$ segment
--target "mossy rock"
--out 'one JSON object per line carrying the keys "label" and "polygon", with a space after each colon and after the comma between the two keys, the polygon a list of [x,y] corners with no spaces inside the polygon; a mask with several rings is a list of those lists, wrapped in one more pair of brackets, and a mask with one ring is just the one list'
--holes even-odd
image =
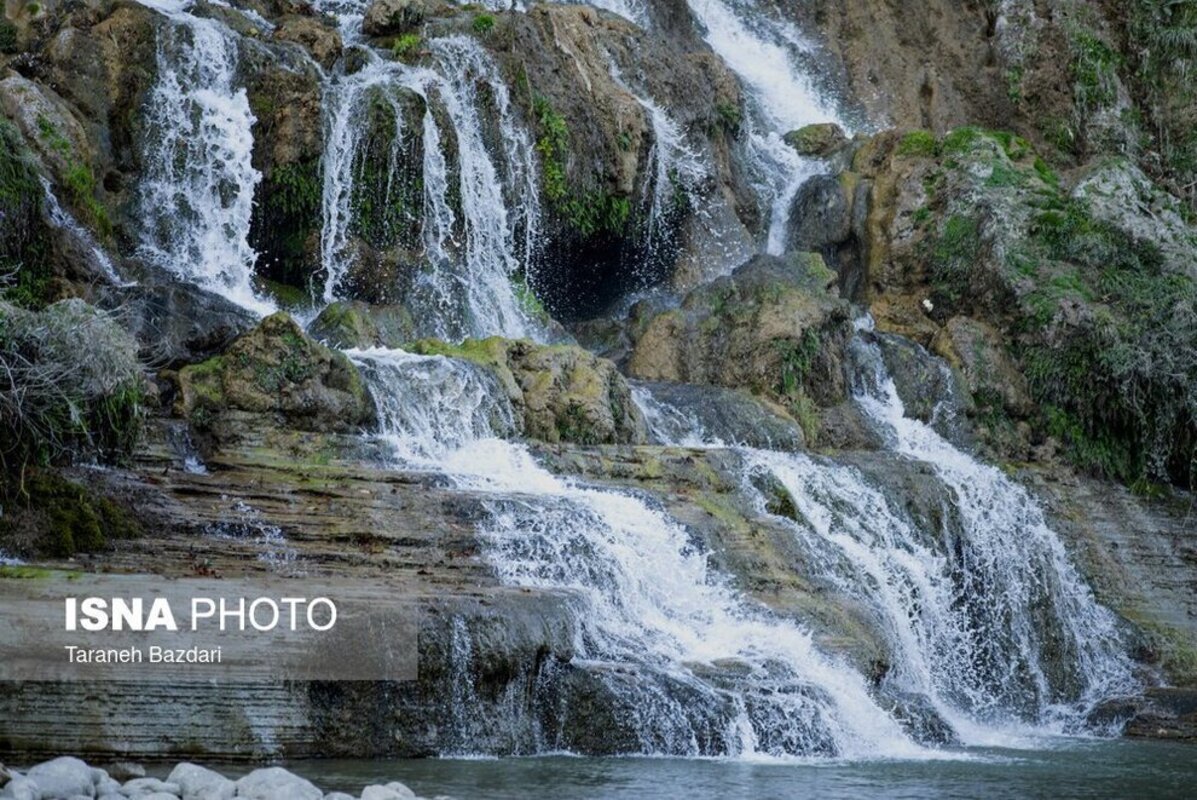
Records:
{"label": "mossy rock", "polygon": [[201,428],[217,428],[220,416],[227,411],[251,412],[271,421],[276,425],[304,430],[348,432],[372,425],[377,418],[373,400],[359,372],[346,356],[309,338],[290,316],[281,312],[264,319],[258,327],[236,340],[224,354],[180,370],[177,376],[178,392],[174,411]]}
{"label": "mossy rock", "polygon": [[402,306],[378,306],[359,301],[337,301],[326,306],[308,328],[309,335],[329,345],[340,349],[381,347],[398,348],[412,339],[415,323],[409,310]]}
{"label": "mossy rock", "polygon": [[842,129],[836,123],[815,123],[784,134],[783,141],[801,155],[808,157],[827,157],[834,154],[848,143],[848,138]]}
{"label": "mossy rock", "polygon": [[24,555],[67,558],[81,552],[94,552],[106,548],[113,541],[141,536],[140,524],[128,511],[110,500],[49,470],[37,470],[27,477],[22,485],[11,479],[6,485],[6,494],[10,495],[6,517],[0,519],[0,542],[6,550]]}
{"label": "mossy rock", "polygon": [[524,432],[527,437],[548,442],[572,442],[582,444],[642,443],[646,437],[645,424],[632,398],[630,388],[613,363],[574,345],[542,345],[527,341],[493,337],[483,340],[467,340],[458,346],[435,340],[421,340],[410,347],[413,352],[464,359],[492,371],[506,391],[517,413],[522,416]]}
{"label": "mossy rock", "polygon": [[629,375],[643,380],[691,383],[747,389],[789,407],[796,402],[807,408],[806,401],[812,398],[820,405],[831,405],[846,398],[842,366],[843,350],[851,333],[848,305],[836,296],[835,277],[818,255],[804,253],[782,258],[759,255],[729,275],[688,293],[679,308],[659,312],[639,333],[628,364]]}

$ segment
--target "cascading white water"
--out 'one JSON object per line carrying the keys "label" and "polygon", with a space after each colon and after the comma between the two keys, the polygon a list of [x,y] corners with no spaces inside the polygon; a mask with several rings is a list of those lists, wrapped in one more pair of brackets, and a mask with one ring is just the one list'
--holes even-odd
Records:
{"label": "cascading white water", "polygon": [[157,78],[146,103],[144,171],[140,186],[141,238],[139,254],[150,262],[252,310],[265,313],[274,307],[258,295],[251,282],[257,255],[248,241],[255,189],[263,176],[252,165],[254,117],[244,88],[236,87],[235,75],[238,57],[236,35],[220,22],[191,15],[188,0],[143,0],[143,4],[163,14],[168,22],[159,29],[157,45]]}
{"label": "cascading white water", "polygon": [[[369,54],[370,63],[356,73],[333,80],[326,87],[326,147],[324,165],[322,256],[327,275],[324,293],[327,301],[338,298],[354,260],[355,189],[362,179],[366,131],[360,121],[368,103],[390,102],[395,120],[394,146],[382,170],[389,182],[382,204],[390,204],[390,187],[400,169],[407,168],[397,144],[405,126],[418,124],[405,118],[393,92],[402,88],[422,98],[426,111],[419,122],[423,153],[422,263],[404,300],[416,320],[428,323],[422,333],[452,340],[498,333],[513,337],[536,336],[536,328],[519,300],[512,282],[522,270],[526,275],[538,241],[540,212],[532,142],[515,118],[507,88],[492,60],[474,40],[460,35],[431,40],[424,45],[434,62],[432,67],[415,67]],[[360,38],[360,8],[344,1],[334,6],[348,36]],[[501,152],[489,152],[484,134],[483,114],[493,111],[499,126]],[[446,120],[456,148],[456,185],[444,152]],[[460,198],[460,219],[449,199],[452,195]],[[485,86],[485,106],[478,87]]]}
{"label": "cascading white water", "polygon": [[607,687],[637,712],[626,720],[645,753],[757,755],[916,756],[923,752],[870,696],[863,675],[816,649],[808,632],[757,607],[734,591],[680,525],[636,496],[591,488],[552,475],[521,445],[493,437],[493,419],[509,425],[510,411],[493,398],[504,396],[480,378],[483,373],[460,361],[386,351],[355,351],[352,356],[364,369],[382,402],[384,428],[400,456],[421,467],[436,466],[465,489],[488,496],[489,518],[479,526],[493,564],[506,584],[569,591],[580,601],[576,666],[619,677]]}
{"label": "cascading white water", "polygon": [[970,656],[967,668],[946,675],[945,694],[979,721],[1024,721],[1055,730],[1074,728],[1100,700],[1133,694],[1138,688],[1112,613],[1100,605],[1069,560],[1062,542],[1048,524],[1044,512],[1028,491],[995,467],[980,463],[922,422],[908,418],[877,346],[859,337],[853,342],[859,364],[855,398],[896,453],[929,464],[954,497],[963,530],[950,551],[950,566],[955,584],[952,602],[963,618],[956,636],[968,638]]}
{"label": "cascading white water", "polygon": [[781,139],[785,133],[808,124],[832,121],[844,125],[832,107],[821,99],[808,78],[796,67],[794,55],[810,48],[794,26],[754,0],[687,0],[688,7],[703,29],[705,40],[744,83],[749,93],[748,116],[744,121],[759,196],[770,207],[770,223],[766,245],[766,252],[779,254],[784,250],[791,203],[802,184],[820,170],[819,163],[800,156]]}
{"label": "cascading white water", "polygon": [[693,205],[697,202],[695,191],[701,182],[710,175],[697,151],[688,144],[679,124],[654,100],[635,91],[626,84],[616,64],[612,61],[610,69],[613,80],[635,98],[647,115],[652,131],[652,141],[647,166],[652,178],[645,183],[643,204],[647,209],[645,248],[651,252],[661,236],[665,234],[669,214],[676,209],[681,194]]}
{"label": "cascading white water", "polygon": [[[925,696],[966,744],[1010,743],[1010,735],[1081,731],[1088,713],[1101,701],[1135,693],[1138,687],[1112,614],[1096,603],[1034,499],[998,469],[979,463],[920,421],[907,418],[876,346],[860,338],[853,342],[860,372],[856,398],[898,457],[929,462],[951,498],[944,531],[922,529],[909,514],[855,468],[803,454],[736,448],[744,460],[744,488],[766,515],[766,497],[759,487],[761,477],[781,484],[792,501],[796,519],[784,520],[801,540],[817,575],[870,609],[887,636],[892,666],[885,683],[899,693]],[[692,416],[659,401],[641,387],[634,393],[657,440],[694,447],[705,436]]]}
{"label": "cascading white water", "polygon": [[395,176],[403,169],[401,144],[407,120],[398,98],[392,90],[397,84],[396,65],[375,57],[370,63],[352,75],[325,85],[325,138],[323,162],[324,183],[322,199],[321,260],[327,275],[324,288],[324,298],[327,303],[339,298],[344,281],[358,255],[354,247],[354,227],[356,219],[355,190],[365,177],[367,155],[362,141],[369,133],[365,121],[373,104],[382,104],[388,109],[394,125],[385,163],[378,172],[388,179],[379,201],[382,208],[390,208],[394,201]]}

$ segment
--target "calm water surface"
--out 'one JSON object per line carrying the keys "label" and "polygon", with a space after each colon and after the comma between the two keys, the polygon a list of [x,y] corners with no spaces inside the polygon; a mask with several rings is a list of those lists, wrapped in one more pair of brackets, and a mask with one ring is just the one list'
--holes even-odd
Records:
{"label": "calm water surface", "polygon": [[383,761],[312,761],[288,763],[287,767],[313,780],[326,791],[341,790],[357,794],[365,784],[401,780],[422,796],[448,795],[461,800],[559,800],[625,798],[682,798],[690,800],[813,798],[836,800],[843,798],[1123,798],[1197,798],[1197,746],[1154,742],[1061,740],[1042,750],[977,749],[922,761],[747,763],[742,761],[635,758],[586,758],[565,756],[495,759],[439,759]]}

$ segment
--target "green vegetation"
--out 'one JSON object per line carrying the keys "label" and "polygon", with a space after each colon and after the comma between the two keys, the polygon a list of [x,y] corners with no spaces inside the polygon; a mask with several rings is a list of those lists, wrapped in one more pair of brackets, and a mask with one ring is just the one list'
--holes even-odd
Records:
{"label": "green vegetation", "polygon": [[720,128],[731,135],[734,136],[738,134],[742,123],[742,114],[740,109],[737,105],[726,102],[718,102],[715,107],[716,119]]}
{"label": "green vegetation", "polygon": [[392,45],[392,52],[395,57],[401,60],[407,60],[419,53],[422,43],[422,38],[418,33],[410,32],[396,37]]}
{"label": "green vegetation", "polygon": [[516,298],[525,314],[532,319],[539,321],[543,323],[549,321],[550,317],[543,304],[527,281],[526,276],[520,275],[512,279],[513,288]]}
{"label": "green vegetation", "polygon": [[1144,126],[1150,134],[1154,150],[1141,159],[1145,169],[1178,196],[1184,198],[1192,209],[1197,209],[1197,82],[1194,78],[1194,70],[1197,65],[1197,0],[1134,0],[1126,3],[1130,37],[1138,46],[1130,53],[1133,88],[1143,115]]}
{"label": "green vegetation", "polygon": [[802,388],[811,369],[814,360],[820,352],[822,345],[818,330],[806,329],[798,341],[788,340],[780,340],[775,343],[779,353],[781,362],[780,373],[776,390],[779,395],[786,396],[794,395]]}
{"label": "green vegetation", "polygon": [[980,225],[978,218],[972,216],[952,215],[944,222],[937,238],[933,240],[930,259],[933,283],[954,303],[968,294],[981,250]]}
{"label": "green vegetation", "polygon": [[535,146],[541,158],[542,178],[545,195],[552,202],[561,202],[567,194],[564,160],[567,156],[569,144],[569,134],[568,127],[563,117],[555,111],[549,101],[543,95],[535,95],[533,99],[533,111],[540,134]]}
{"label": "green vegetation", "polygon": [[1096,111],[1112,106],[1117,100],[1118,72],[1123,60],[1107,43],[1088,31],[1078,30],[1073,33],[1070,43],[1073,57],[1070,69],[1073,82],[1073,95],[1078,111],[1084,119]]}
{"label": "green vegetation", "polygon": [[[39,469],[31,472],[24,482],[22,496],[17,498],[11,512],[0,520],[0,541],[15,542],[20,550],[33,554],[63,558],[104,548],[113,540],[130,538],[140,534],[140,526],[126,511],[111,501],[61,477],[52,471]],[[24,568],[31,571],[22,572],[2,576],[29,579],[43,577],[35,568]]]}
{"label": "green vegetation", "polygon": [[932,133],[922,130],[916,130],[905,134],[898,144],[896,151],[897,155],[905,157],[935,157],[939,151],[939,144],[936,138]]}
{"label": "green vegetation", "polygon": [[91,167],[79,160],[70,141],[46,117],[38,117],[37,121],[39,136],[46,145],[64,159],[66,170],[63,180],[69,192],[72,205],[81,210],[102,236],[110,236],[112,232],[112,225],[106,210],[97,200],[95,194],[97,186]]}
{"label": "green vegetation", "polygon": [[[1037,286],[1026,299],[1032,335],[1022,347],[1024,368],[1034,394],[1045,410],[1047,430],[1069,446],[1071,457],[1083,467],[1142,488],[1155,481],[1192,482],[1197,450],[1197,397],[1192,390],[1197,384],[1197,290],[1189,276],[1165,270],[1160,253],[1149,243],[1137,241],[1114,226],[1093,218],[1086,203],[1067,199],[1037,217],[1033,237],[1044,258],[1037,274]],[[1089,313],[1061,315],[1061,309],[1080,302]]]}
{"label": "green vegetation", "polygon": [[632,212],[631,202],[628,198],[600,191],[593,191],[578,195],[571,191],[567,183],[565,162],[568,156],[570,139],[568,126],[565,120],[544,96],[537,94],[533,96],[532,108],[539,135],[535,147],[540,157],[542,186],[545,195],[553,208],[569,225],[585,239],[603,232],[617,233],[623,230]]}
{"label": "green vegetation", "polygon": [[26,495],[25,476],[29,468],[67,462],[79,454],[108,459],[119,458],[129,451],[139,435],[142,412],[142,378],[136,343],[109,318],[78,300],[59,302],[38,314],[0,301],[0,490],[0,494]]}
{"label": "green vegetation", "polygon": [[472,28],[477,35],[484,35],[490,32],[495,27],[495,18],[489,14],[477,14],[472,21]]}
{"label": "green vegetation", "polygon": [[51,295],[51,277],[46,262],[47,247],[41,223],[42,190],[34,163],[15,128],[5,120],[0,119],[0,290],[4,299],[26,308],[37,309],[45,306]]}
{"label": "green vegetation", "polygon": [[17,52],[19,45],[17,28],[9,21],[0,15],[0,53],[10,54]]}

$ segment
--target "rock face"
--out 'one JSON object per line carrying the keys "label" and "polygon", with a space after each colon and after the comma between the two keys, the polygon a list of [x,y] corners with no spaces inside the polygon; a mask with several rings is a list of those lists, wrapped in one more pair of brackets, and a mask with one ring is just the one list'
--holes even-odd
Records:
{"label": "rock face", "polygon": [[[586,319],[613,303],[628,288],[671,277],[677,263],[689,262],[691,271],[716,270],[741,261],[738,245],[761,227],[737,141],[741,99],[738,82],[701,39],[684,10],[669,32],[646,30],[616,16],[585,6],[539,4],[522,13],[496,15],[494,30],[481,39],[507,74],[524,76],[513,97],[524,106],[540,161],[546,242],[536,288],[551,313],[560,319]],[[667,109],[670,118],[711,174],[692,177],[679,194],[689,191],[693,199],[679,205],[673,198],[658,221],[657,240],[676,239],[682,250],[652,258],[644,236],[656,174],[650,160],[654,143],[653,122],[643,100]],[[708,242],[699,228],[717,219],[724,234],[720,242]],[[428,33],[443,25],[460,31],[468,19],[427,25]],[[704,222],[690,211],[698,206],[709,210]],[[644,52],[653,52],[658,57],[643,59]]]}
{"label": "rock face", "polygon": [[627,367],[630,376],[644,380],[684,382],[747,389],[788,406],[797,418],[810,415],[810,401],[823,406],[833,405],[846,397],[843,354],[851,329],[847,304],[837,299],[833,276],[817,255],[797,254],[785,259],[760,255],[731,274],[688,293],[679,308],[663,311],[651,319],[638,334]]}
{"label": "rock face", "polygon": [[805,445],[805,436],[801,427],[783,410],[746,392],[711,386],[660,382],[641,385],[656,399],[675,409],[686,409],[681,420],[671,419],[672,412],[659,412],[659,418],[649,420],[654,429],[661,428],[673,440],[684,439],[687,432],[696,424],[706,437],[729,444],[784,451],[801,450]]}
{"label": "rock face", "polygon": [[866,255],[867,299],[880,327],[931,347],[964,370],[990,445],[1014,458],[1033,447],[1058,448],[1079,467],[1126,481],[1160,481],[1188,485],[1190,458],[1197,439],[1197,406],[1185,388],[1197,381],[1194,316],[1197,298],[1191,263],[1179,254],[1197,240],[1197,229],[1184,223],[1173,206],[1130,166],[1113,164],[1085,176],[1071,189],[1020,137],[965,128],[938,139],[924,132],[880,134],[857,151],[853,168],[869,186],[867,223],[861,245]]}
{"label": "rock face", "polygon": [[526,437],[547,442],[572,442],[581,444],[640,443],[646,439],[645,425],[626,382],[612,363],[573,345],[538,345],[525,341],[512,341],[495,337],[480,341],[467,341],[458,347],[433,340],[424,340],[413,345],[412,351],[428,355],[443,355],[467,359],[494,372],[523,422],[523,432]]}
{"label": "rock face", "polygon": [[423,0],[375,0],[367,7],[362,26],[363,32],[370,36],[385,36],[400,33],[419,25],[426,17],[428,3]]}
{"label": "rock face", "polygon": [[174,410],[202,429],[212,429],[219,435],[233,435],[224,418],[229,411],[255,414],[272,424],[281,424],[301,430],[324,431],[354,431],[370,426],[375,420],[374,402],[356,369],[345,356],[310,339],[289,316],[282,312],[264,319],[259,326],[235,341],[224,354],[178,371],[178,393]]}
{"label": "rock face", "polygon": [[847,145],[848,139],[842,128],[833,123],[819,123],[806,126],[788,133],[782,139],[800,155],[811,157],[826,157],[832,155],[840,149]]}

